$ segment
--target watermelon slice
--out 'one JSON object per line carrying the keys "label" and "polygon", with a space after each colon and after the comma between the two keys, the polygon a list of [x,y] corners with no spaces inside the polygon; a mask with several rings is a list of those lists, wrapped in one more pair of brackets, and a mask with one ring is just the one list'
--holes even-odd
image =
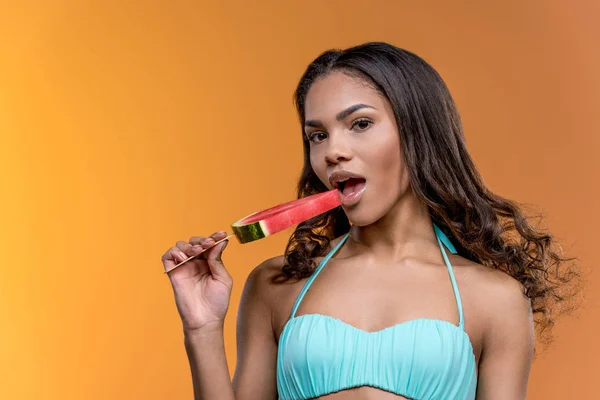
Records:
{"label": "watermelon slice", "polygon": [[258,212],[249,215],[233,224],[232,227],[234,234],[228,236],[216,242],[210,247],[205,248],[200,252],[187,258],[164,273],[166,274],[190,260],[196,258],[205,251],[213,247],[235,235],[240,243],[246,243],[266,237],[286,229],[335,208],[341,205],[340,191],[336,189],[292,201]]}
{"label": "watermelon slice", "polygon": [[320,193],[292,201],[261,211],[251,214],[231,225],[233,230],[240,243],[245,243],[260,239],[281,231],[312,218],[337,207],[341,205],[340,193],[338,189],[334,189],[326,192]]}

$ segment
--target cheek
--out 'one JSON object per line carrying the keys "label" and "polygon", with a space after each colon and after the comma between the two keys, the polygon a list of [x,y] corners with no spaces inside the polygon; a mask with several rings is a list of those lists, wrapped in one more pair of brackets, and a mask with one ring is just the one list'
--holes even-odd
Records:
{"label": "cheek", "polygon": [[382,160],[385,165],[384,167],[389,169],[389,173],[395,175],[399,175],[402,165],[402,160],[400,146],[399,142],[397,141],[393,141],[387,146],[383,156],[382,155]]}
{"label": "cheek", "polygon": [[385,135],[377,144],[370,153],[368,162],[370,171],[372,171],[376,190],[381,196],[380,200],[387,202],[391,199],[396,197],[405,190],[404,166],[401,153],[399,137],[391,135]]}
{"label": "cheek", "polygon": [[329,184],[327,176],[327,168],[326,164],[322,155],[318,154],[318,151],[312,151],[311,149],[310,156],[310,163],[313,170],[319,179],[329,188]]}
{"label": "cheek", "polygon": [[388,178],[397,176],[400,172],[402,162],[401,161],[401,154],[399,138],[396,133],[388,133],[384,135],[380,135],[380,139],[372,149],[369,159],[373,164],[371,165],[377,165],[379,170],[385,172],[383,175]]}

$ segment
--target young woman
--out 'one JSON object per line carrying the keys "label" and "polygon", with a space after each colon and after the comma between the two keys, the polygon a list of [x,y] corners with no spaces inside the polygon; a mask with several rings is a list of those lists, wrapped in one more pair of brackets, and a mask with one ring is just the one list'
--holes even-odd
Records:
{"label": "young woman", "polygon": [[[551,236],[532,227],[516,204],[487,190],[466,148],[460,118],[446,86],[435,70],[417,55],[385,43],[367,43],[350,49],[326,51],[311,63],[300,81],[295,94],[304,143],[305,162],[298,186],[299,198],[337,187],[343,206],[296,227],[283,256],[269,259],[253,270],[245,285],[238,315],[237,336],[238,357],[234,380],[230,381],[223,343],[223,323],[229,304],[232,280],[221,260],[226,241],[169,273],[183,327],[196,399],[242,400],[295,399],[363,400],[404,399],[525,399],[534,346],[534,320],[541,329],[552,325],[552,306],[561,300],[561,291],[574,272],[561,272],[567,260],[560,257]],[[212,235],[179,242],[162,257],[165,270],[226,236],[223,231]]]}

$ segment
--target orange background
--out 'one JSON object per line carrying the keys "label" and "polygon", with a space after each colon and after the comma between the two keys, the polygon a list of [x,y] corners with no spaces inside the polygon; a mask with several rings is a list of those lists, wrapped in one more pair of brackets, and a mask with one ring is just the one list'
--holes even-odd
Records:
{"label": "orange background", "polygon": [[[273,1],[224,3],[191,1],[52,1],[0,2],[0,100],[1,236],[2,276],[0,280],[0,399],[191,399],[192,389],[180,324],[167,278],[162,272],[160,255],[177,240],[214,232],[249,213],[293,198],[295,183],[302,164],[300,131],[291,99],[296,83],[307,64],[325,48],[345,47],[372,40],[384,40],[420,54],[438,70],[450,86],[464,121],[468,146],[489,187],[500,194],[536,206],[548,215],[547,223],[569,254],[577,256],[590,272],[586,303],[577,316],[559,320],[554,345],[535,359],[530,382],[529,399],[596,398],[600,364],[598,274],[593,271],[598,262],[598,167],[600,87],[599,7],[595,1],[419,1]],[[235,367],[235,316],[244,278],[261,260],[282,252],[287,236],[283,234],[243,246],[232,242],[224,258],[236,281],[226,328],[227,353],[231,370]]]}

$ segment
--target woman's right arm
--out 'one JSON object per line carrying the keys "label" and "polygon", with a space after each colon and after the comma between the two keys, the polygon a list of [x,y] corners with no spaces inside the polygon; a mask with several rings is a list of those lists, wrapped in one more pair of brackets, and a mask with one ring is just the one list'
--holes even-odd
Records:
{"label": "woman's right arm", "polygon": [[253,270],[246,281],[241,298],[237,321],[236,335],[237,339],[237,360],[233,383],[236,400],[274,400],[278,398],[276,381],[277,347],[272,320],[272,311],[275,304],[275,291],[271,282],[271,278],[276,272],[281,270],[281,265],[277,265],[276,259],[266,261]]}
{"label": "woman's right arm", "polygon": [[237,360],[233,383],[233,392],[229,391],[231,386],[225,354],[222,325],[213,330],[208,330],[195,335],[186,335],[186,347],[192,370],[194,385],[195,399],[277,400],[276,378],[277,344],[274,337],[271,320],[271,301],[268,296],[273,292],[268,287],[269,263],[268,261],[251,272],[244,287],[238,313],[236,333],[237,341]]}
{"label": "woman's right arm", "polygon": [[173,286],[177,308],[183,323],[185,349],[189,359],[193,382],[194,400],[210,400],[214,399],[233,400],[276,399],[276,365],[277,347],[272,328],[268,285],[266,277],[268,263],[253,270],[245,285],[238,315],[238,360],[233,385],[230,380],[224,346],[223,323],[228,308],[232,285],[232,280],[221,260],[221,254],[226,244],[215,246],[196,258],[171,271],[174,265],[186,258],[199,252],[225,237],[225,232],[219,232],[208,238],[198,237],[191,238],[189,242],[179,242],[163,256],[163,263]]}

